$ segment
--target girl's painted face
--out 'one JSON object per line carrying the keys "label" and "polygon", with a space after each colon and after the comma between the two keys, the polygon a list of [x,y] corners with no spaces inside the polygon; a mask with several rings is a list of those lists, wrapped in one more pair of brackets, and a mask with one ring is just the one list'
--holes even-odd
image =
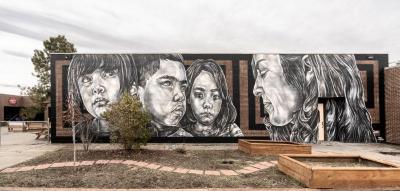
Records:
{"label": "girl's painted face", "polygon": [[192,110],[196,119],[198,123],[205,125],[212,125],[217,117],[221,109],[222,101],[220,93],[216,83],[214,79],[210,73],[206,71],[202,71],[197,77],[194,81],[190,94],[190,101]]}
{"label": "girl's painted face", "polygon": [[118,75],[118,69],[106,71],[102,69],[97,69],[92,73],[87,74],[78,78],[78,84],[81,97],[84,104],[88,112],[93,116],[97,118],[102,118],[101,114],[106,111],[109,104],[114,103],[119,100],[120,96],[120,87],[121,89],[120,79]]}
{"label": "girl's painted face", "polygon": [[255,69],[257,73],[256,81],[253,90],[254,95],[262,98],[264,106],[264,110],[269,114],[270,121],[272,125],[278,126],[282,126],[288,124],[292,120],[294,113],[298,110],[300,106],[299,101],[300,93],[294,88],[290,86],[284,77],[279,55],[273,54],[258,54],[253,57],[253,59],[255,62]]}

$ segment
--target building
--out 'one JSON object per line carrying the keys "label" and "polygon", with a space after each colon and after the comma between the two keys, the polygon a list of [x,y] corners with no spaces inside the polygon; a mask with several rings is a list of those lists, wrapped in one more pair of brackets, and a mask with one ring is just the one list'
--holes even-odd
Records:
{"label": "building", "polygon": [[388,55],[382,54],[210,54],[51,54],[51,83],[52,95],[51,102],[52,142],[71,141],[71,126],[63,117],[68,111],[68,99],[83,113],[87,113],[93,116],[93,126],[101,137],[108,137],[108,127],[102,125],[101,112],[107,108],[107,104],[118,100],[120,92],[125,91],[132,92],[142,98],[145,109],[151,113],[153,137],[151,141],[158,142],[225,142],[236,141],[238,137],[255,138],[268,138],[279,141],[312,142],[323,140],[350,142],[376,142],[374,132],[385,139],[384,68],[388,66]]}
{"label": "building", "polygon": [[[32,101],[29,98],[29,96],[12,95],[6,94],[0,94],[0,121],[9,121],[24,120],[23,116],[20,115],[20,110],[23,108],[32,107],[33,105]],[[35,119],[32,120],[36,121],[43,121],[47,120],[48,116],[48,111],[43,112],[45,113],[40,113],[36,115]]]}

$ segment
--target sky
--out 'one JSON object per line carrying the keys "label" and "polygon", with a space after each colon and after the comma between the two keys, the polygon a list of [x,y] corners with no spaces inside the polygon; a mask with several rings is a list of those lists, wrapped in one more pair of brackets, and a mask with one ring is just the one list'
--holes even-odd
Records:
{"label": "sky", "polygon": [[79,53],[378,53],[389,54],[389,62],[400,60],[400,0],[394,0],[238,0],[90,0],[0,0],[0,93],[20,95],[17,85],[30,86],[36,84],[36,78],[32,76],[33,68],[30,58],[33,54],[34,49],[43,49],[43,41],[52,36],[63,35],[74,44]]}

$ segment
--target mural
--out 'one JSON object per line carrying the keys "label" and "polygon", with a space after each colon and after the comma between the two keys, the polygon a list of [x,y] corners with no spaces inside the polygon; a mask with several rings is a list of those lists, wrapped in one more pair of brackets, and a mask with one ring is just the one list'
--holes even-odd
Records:
{"label": "mural", "polygon": [[187,110],[183,120],[185,129],[194,136],[243,136],[241,130],[234,122],[236,118],[236,110],[229,95],[225,76],[220,66],[210,59],[208,60],[195,60],[187,70],[188,86],[186,90],[187,104]]}
{"label": "mural", "polygon": [[185,69],[183,63],[183,59],[181,55],[167,54],[162,54],[158,55],[135,55],[135,62],[138,73],[137,77],[138,81],[137,85],[138,89],[130,92],[138,94],[140,99],[143,104],[145,110],[149,112],[152,118],[151,127],[153,137],[188,137],[193,136],[182,128],[180,122],[186,111],[186,99],[185,92],[188,85]]}
{"label": "mural", "polygon": [[[109,105],[118,101],[124,91],[129,91],[134,83],[136,69],[132,64],[132,60],[128,55],[108,54],[103,55],[83,54],[75,54],[70,64],[68,74],[68,89],[73,98],[74,106],[80,108],[76,111],[89,112],[93,117],[91,132],[99,136],[104,137],[109,136],[109,130],[107,122],[100,116],[107,109]],[[78,124],[78,131],[80,126],[86,124]]]}
{"label": "mural", "polygon": [[351,142],[375,142],[370,116],[363,100],[363,92],[361,80],[356,65],[354,55],[297,55],[275,54],[253,54],[252,67],[254,76],[256,80],[253,91],[254,95],[261,97],[264,105],[264,109],[267,114],[264,121],[267,130],[270,134],[272,140],[303,142],[317,142],[317,127],[319,120],[319,115],[317,107],[319,97],[343,97],[345,101],[337,102],[333,100],[329,100],[326,105],[327,117],[326,127],[328,134],[328,140],[334,141]]}
{"label": "mural", "polygon": [[[143,109],[150,113],[152,120],[149,127],[153,137],[236,137],[245,136],[240,120],[256,121],[256,116],[241,119],[240,111],[250,113],[247,109],[243,110],[242,103],[249,103],[248,107],[258,107],[249,105],[257,97],[261,98],[261,109],[249,108],[262,113],[264,126],[263,131],[267,131],[271,140],[311,143],[316,142],[319,119],[318,102],[321,98],[329,98],[325,103],[326,114],[325,127],[328,140],[347,142],[375,142],[370,116],[365,105],[363,87],[354,55],[338,54],[261,54],[249,55],[247,64],[239,68],[239,62],[221,60],[216,56],[211,59],[204,56],[197,57],[192,55],[185,59],[179,54],[74,54],[69,64],[68,73],[68,94],[72,94],[74,105],[83,113],[89,113],[92,117],[91,132],[101,137],[109,136],[108,123],[100,116],[111,104],[117,102],[125,91],[138,96],[143,104]],[[237,86],[247,87],[254,92],[242,101],[240,97],[247,94],[247,89],[244,93]],[[241,76],[232,76],[232,71]],[[245,127],[247,132],[254,127]],[[245,54],[241,59],[246,59]],[[250,74],[247,78],[247,70]]]}
{"label": "mural", "polygon": [[[75,106],[81,108],[83,112],[89,112],[93,117],[91,132],[101,137],[109,136],[108,123],[100,115],[112,104],[119,100],[124,91],[128,91],[133,95],[137,95],[143,104],[143,109],[149,112],[152,119],[150,128],[153,137],[181,137],[204,136],[243,136],[240,129],[234,122],[236,118],[236,110],[229,95],[224,75],[220,66],[212,60],[196,60],[188,70],[186,74],[182,56],[178,54],[147,54],[143,55],[99,54],[75,54],[71,61],[68,74],[69,92],[73,94]],[[180,122],[185,115],[184,125]]]}

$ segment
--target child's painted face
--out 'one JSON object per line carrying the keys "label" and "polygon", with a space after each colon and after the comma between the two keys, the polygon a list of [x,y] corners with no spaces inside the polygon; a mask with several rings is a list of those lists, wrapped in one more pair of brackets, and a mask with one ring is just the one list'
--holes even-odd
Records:
{"label": "child's painted face", "polygon": [[177,126],[184,114],[186,110],[186,103],[185,90],[187,86],[187,81],[185,69],[182,63],[180,62],[168,60],[161,60],[159,70],[151,76],[147,82],[142,96],[141,97],[144,107],[151,115],[153,122],[163,125],[170,126]]}
{"label": "child's painted face", "polygon": [[118,69],[106,71],[102,69],[97,69],[92,73],[87,74],[78,78],[78,84],[81,97],[84,104],[87,110],[90,114],[96,118],[101,118],[101,114],[106,111],[109,104],[114,103],[119,100],[120,96],[120,90],[121,86],[120,81],[118,74]]}
{"label": "child's painted face", "polygon": [[217,84],[214,79],[211,73],[206,71],[202,71],[196,78],[193,83],[193,87],[190,93],[190,101],[192,110],[196,118],[198,123],[209,126],[212,125],[220,112],[222,103],[222,99],[218,89]]}

